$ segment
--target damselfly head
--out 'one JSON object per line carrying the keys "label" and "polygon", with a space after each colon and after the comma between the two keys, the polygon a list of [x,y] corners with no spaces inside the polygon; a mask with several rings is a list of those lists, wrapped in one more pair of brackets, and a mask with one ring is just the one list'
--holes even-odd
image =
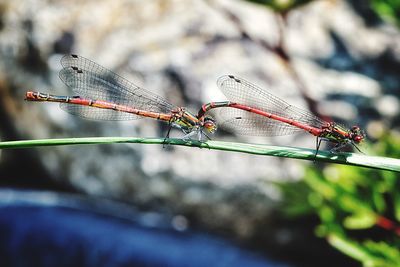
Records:
{"label": "damselfly head", "polygon": [[214,133],[217,129],[217,125],[215,120],[211,117],[209,116],[205,116],[204,119],[203,126],[206,131],[210,133]]}
{"label": "damselfly head", "polygon": [[350,131],[350,138],[357,144],[364,140],[365,137],[365,133],[357,126],[353,126]]}

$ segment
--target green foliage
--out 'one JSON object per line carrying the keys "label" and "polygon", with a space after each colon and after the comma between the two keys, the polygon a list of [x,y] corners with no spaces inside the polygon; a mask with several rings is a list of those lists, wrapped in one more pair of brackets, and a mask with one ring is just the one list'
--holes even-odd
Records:
{"label": "green foliage", "polygon": [[[370,8],[383,19],[388,22],[393,23],[400,27],[400,0],[369,0]],[[311,2],[316,0],[247,0],[245,1],[256,3],[271,9],[279,13],[286,13],[293,9],[300,7]]]}
{"label": "green foliage", "polygon": [[400,253],[398,249],[395,245],[390,245],[385,242],[366,241],[362,243],[353,241],[348,238],[334,234],[328,236],[328,242],[333,246],[344,253],[359,261],[363,263],[364,266],[373,267],[392,267],[399,266],[400,258]]}
{"label": "green foliage", "polygon": [[263,5],[275,11],[280,13],[284,13],[290,11],[290,10],[313,1],[314,0],[248,0],[246,1],[252,2]]}
{"label": "green foliage", "polygon": [[[293,184],[280,184],[285,200],[283,211],[290,216],[297,216],[315,214],[320,218],[321,223],[316,229],[316,235],[327,238],[330,244],[347,255],[363,263],[364,266],[399,266],[400,260],[400,180],[399,173],[340,165],[328,165],[320,169],[312,165],[306,169],[304,180]],[[400,136],[388,135],[381,138],[380,142],[372,147],[377,153],[400,158]],[[374,235],[373,241],[371,235],[372,231]]]}
{"label": "green foliage", "polygon": [[395,24],[400,27],[400,0],[370,0],[371,8],[380,16],[385,20]]}

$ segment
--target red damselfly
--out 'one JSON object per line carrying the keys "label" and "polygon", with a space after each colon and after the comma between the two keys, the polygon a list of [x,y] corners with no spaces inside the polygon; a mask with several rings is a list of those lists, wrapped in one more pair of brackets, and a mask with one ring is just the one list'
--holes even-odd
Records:
{"label": "red damselfly", "polygon": [[85,118],[97,120],[131,120],[146,117],[155,119],[167,122],[171,126],[168,131],[167,137],[172,126],[181,129],[185,135],[182,139],[189,139],[197,134],[199,142],[204,134],[208,139],[207,133],[211,133],[215,131],[217,126],[214,120],[208,116],[204,116],[200,119],[186,110],[182,107],[178,107],[171,104],[161,97],[153,93],[135,85],[124,78],[92,61],[83,57],[75,55],[66,55],[61,58],[61,63],[63,67],[59,74],[60,79],[78,95],[71,96],[58,96],[45,93],[28,91],[26,94],[26,100],[31,101],[40,101],[59,102],[61,109],[69,113]]}
{"label": "red damselfly", "polygon": [[317,137],[316,144],[317,154],[322,140],[326,140],[335,144],[333,151],[336,151],[350,144],[360,151],[356,145],[360,143],[365,137],[364,132],[357,126],[348,129],[336,123],[324,121],[308,111],[296,107],[243,79],[231,75],[227,75],[219,78],[217,82],[218,86],[230,101],[216,102],[204,104],[198,114],[199,121],[206,116],[208,111],[218,108],[225,108],[219,114],[219,126],[224,128],[231,129],[240,134],[250,135],[276,136],[289,134],[300,131],[305,131]]}

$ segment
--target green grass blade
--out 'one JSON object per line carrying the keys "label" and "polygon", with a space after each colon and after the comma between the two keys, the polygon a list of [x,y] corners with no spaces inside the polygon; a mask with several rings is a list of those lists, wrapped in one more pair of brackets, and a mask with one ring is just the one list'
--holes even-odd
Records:
{"label": "green grass blade", "polygon": [[[146,138],[126,137],[89,137],[87,138],[44,139],[34,140],[12,141],[0,142],[0,149],[8,149],[27,148],[49,146],[74,145],[95,144],[129,143],[150,144],[162,144],[186,146],[217,150],[246,153],[258,155],[273,156],[297,159],[309,160],[314,161],[315,150],[295,147],[277,146],[231,142],[215,141],[201,142],[192,140],[188,141],[180,139]],[[386,157],[369,156],[361,154],[351,153],[334,153],[326,151],[319,151],[315,161],[319,161],[349,165],[400,172],[400,160]]]}
{"label": "green grass blade", "polygon": [[[375,261],[374,257],[368,253],[367,249],[361,245],[358,244],[350,241],[345,238],[338,236],[340,235],[331,234],[328,238],[328,242],[333,246],[347,255],[362,262],[371,262],[371,263]],[[374,266],[376,265],[372,265],[370,266]]]}

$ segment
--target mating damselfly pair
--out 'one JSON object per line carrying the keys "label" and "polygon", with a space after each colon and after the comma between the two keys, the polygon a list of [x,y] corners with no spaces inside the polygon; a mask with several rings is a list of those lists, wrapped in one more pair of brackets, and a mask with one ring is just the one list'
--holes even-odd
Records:
{"label": "mating damselfly pair", "polygon": [[317,137],[317,152],[323,139],[335,144],[333,151],[337,151],[347,145],[351,145],[358,149],[356,145],[366,137],[357,125],[349,129],[335,123],[322,120],[310,112],[291,105],[268,92],[236,76],[228,75],[220,77],[217,82],[218,86],[225,95],[229,101],[213,102],[204,104],[196,115],[188,111],[184,108],[175,106],[161,97],[130,82],[124,78],[88,59],[77,55],[66,55],[61,58],[62,69],[59,76],[66,85],[71,88],[76,95],[72,96],[60,96],[30,91],[26,93],[26,100],[33,101],[40,101],[59,102],[62,109],[72,114],[89,119],[100,120],[130,120],[147,117],[167,122],[170,126],[167,136],[171,127],[180,128],[184,133],[183,139],[191,139],[195,137],[201,142],[204,138],[210,139],[209,134],[217,131],[217,121],[209,115],[210,111],[220,109],[219,115],[221,120],[218,125],[224,128],[233,129],[240,134],[272,136],[285,135],[300,131],[305,131]]}

